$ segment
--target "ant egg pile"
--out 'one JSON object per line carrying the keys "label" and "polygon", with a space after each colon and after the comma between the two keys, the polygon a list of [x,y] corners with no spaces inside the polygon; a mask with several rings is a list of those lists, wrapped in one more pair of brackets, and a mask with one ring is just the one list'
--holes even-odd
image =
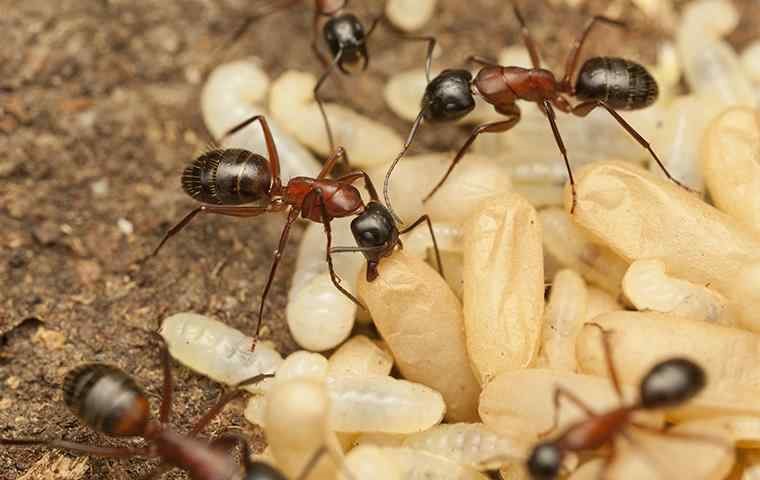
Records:
{"label": "ant egg pile", "polygon": [[[312,222],[305,229],[289,293],[287,321],[295,341],[304,349],[282,357],[269,342],[259,341],[251,353],[249,337],[210,318],[185,312],[165,319],[161,332],[177,360],[214,380],[231,385],[262,372],[277,374],[251,387],[245,417],[264,429],[269,447],[262,456],[294,479],[322,447],[329,452],[310,473],[308,479],[486,479],[486,471],[499,470],[504,480],[528,479],[524,464],[534,443],[584,418],[583,410],[564,404],[557,425],[553,425],[555,387],[562,386],[599,413],[620,405],[608,375],[599,329],[586,324],[592,321],[608,331],[612,355],[626,398],[636,401],[640,380],[657,361],[684,355],[706,369],[707,387],[689,403],[667,411],[641,414],[637,421],[655,427],[670,426],[671,438],[637,434],[616,446],[616,458],[607,479],[683,478],[711,480],[760,479],[760,374],[760,54],[760,42],[739,54],[722,38],[736,27],[739,17],[728,1],[695,1],[684,9],[672,43],[661,46],[658,64],[651,67],[660,86],[660,97],[653,107],[623,115],[650,142],[674,177],[695,192],[680,188],[663,177],[650,158],[603,110],[581,120],[558,116],[576,176],[577,204],[572,214],[564,169],[544,117],[537,109],[525,107],[521,122],[508,133],[482,136],[442,188],[424,205],[421,197],[444,172],[453,155],[446,151],[407,158],[399,164],[389,191],[396,211],[405,222],[429,214],[438,240],[445,278],[435,270],[430,237],[422,227],[402,237],[404,248],[379,262],[377,280],[367,282],[364,257],[356,253],[334,254],[334,264],[343,286],[368,308],[364,312],[333,287],[325,260],[323,226]],[[283,176],[315,176],[321,167],[312,152],[325,157],[330,151],[313,93],[316,76],[291,70],[271,82],[254,62],[240,61],[218,67],[204,87],[202,105],[205,122],[214,136],[256,113],[267,114],[281,155]],[[402,148],[403,138],[392,129],[337,104],[327,104],[336,144],[345,147],[353,166],[366,170],[380,185],[390,162]],[[384,91],[389,107],[402,118],[414,121],[426,83],[423,69],[396,74]],[[602,457],[567,456],[562,478],[595,479],[605,463]],[[224,146],[264,151],[263,139],[245,130],[228,139]],[[332,222],[334,246],[354,245],[348,218]],[[501,65],[529,65],[527,51],[512,46],[502,53]],[[481,122],[496,118],[493,112],[478,109],[467,121]],[[378,338],[355,333],[357,323],[374,325]],[[720,442],[698,442],[687,438],[691,432]],[[425,18],[410,20],[409,31]]]}

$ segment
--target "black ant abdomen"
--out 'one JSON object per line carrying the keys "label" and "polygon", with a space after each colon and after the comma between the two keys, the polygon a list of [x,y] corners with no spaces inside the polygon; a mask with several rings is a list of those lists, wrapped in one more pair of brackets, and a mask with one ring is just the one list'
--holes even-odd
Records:
{"label": "black ant abdomen", "polygon": [[640,396],[642,408],[665,408],[679,405],[690,399],[702,390],[706,384],[706,376],[704,371],[700,366],[685,358],[673,358],[657,364],[643,379],[640,386]]}
{"label": "black ant abdomen", "polygon": [[421,103],[423,117],[426,121],[435,122],[446,122],[456,120],[465,116],[475,108],[475,101],[471,89],[472,74],[466,70],[460,70],[446,69],[430,81],[425,90]]}
{"label": "black ant abdomen", "polygon": [[366,69],[368,65],[369,59],[366,48],[366,36],[364,28],[360,20],[354,15],[350,13],[330,17],[323,29],[324,37],[333,57],[337,59],[340,54],[339,60],[337,65],[343,73],[349,73],[344,66],[347,64],[353,66],[362,61],[362,70]]}
{"label": "black ant abdomen", "polygon": [[233,205],[269,201],[271,177],[267,159],[262,156],[243,149],[229,148],[231,149],[218,149],[207,152],[195,159],[183,172],[181,182],[183,190],[193,198],[204,203],[214,204]]}
{"label": "black ant abdomen", "polygon": [[71,411],[93,429],[112,436],[138,436],[142,435],[151,417],[147,398],[141,388],[124,372],[117,368],[101,364],[86,364],[71,370],[66,376],[63,383],[64,401]]}
{"label": "black ant abdomen", "polygon": [[654,103],[658,96],[659,90],[655,79],[642,65],[626,59],[610,57],[596,57],[588,60],[584,63],[578,75],[575,87],[575,96],[581,100],[602,100],[615,110],[634,110],[644,108]]}

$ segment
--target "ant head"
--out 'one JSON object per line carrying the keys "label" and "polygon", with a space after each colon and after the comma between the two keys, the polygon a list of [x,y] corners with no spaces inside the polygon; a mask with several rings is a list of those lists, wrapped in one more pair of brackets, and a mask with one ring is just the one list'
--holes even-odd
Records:
{"label": "ant head", "polygon": [[235,205],[269,200],[271,181],[271,175],[267,159],[259,155],[246,150],[232,148],[211,150],[196,158],[183,172],[181,181],[183,190],[193,198],[203,203],[216,204]]}
{"label": "ant head", "polygon": [[645,408],[661,408],[679,405],[695,396],[706,385],[706,376],[704,371],[700,366],[685,358],[674,358],[659,363],[649,371],[642,381],[640,387],[641,405]]}
{"label": "ant head", "polygon": [[63,382],[64,401],[71,411],[93,429],[114,436],[142,436],[151,418],[147,397],[134,380],[120,369],[102,364],[86,364],[71,370],[66,376]]}
{"label": "ant head", "polygon": [[366,49],[365,34],[364,27],[360,21],[355,15],[347,13],[330,18],[324,25],[323,32],[325,40],[334,58],[340,54],[341,58],[338,62],[338,66],[343,73],[350,73],[345,67],[346,65],[353,66],[358,65],[361,60],[363,62],[361,68],[363,70],[367,68],[369,61],[369,57]]}
{"label": "ant head", "polygon": [[387,208],[378,202],[372,201],[367,204],[366,209],[351,222],[351,230],[357,244],[368,261],[367,280],[372,282],[377,276],[376,265],[381,258],[390,254],[399,241],[399,233],[394,220]]}
{"label": "ant head", "polygon": [[558,477],[560,472],[563,458],[561,449],[554,442],[544,442],[535,446],[527,462],[527,468],[533,480],[553,480]]}
{"label": "ant head", "polygon": [[426,121],[435,122],[443,122],[456,120],[465,116],[475,108],[475,100],[471,90],[472,74],[466,70],[456,70],[448,69],[443,71],[427,85],[421,104],[423,115]]}
{"label": "ant head", "polygon": [[245,471],[242,480],[287,480],[287,478],[278,470],[266,463],[258,461],[254,462],[251,462],[246,465]]}

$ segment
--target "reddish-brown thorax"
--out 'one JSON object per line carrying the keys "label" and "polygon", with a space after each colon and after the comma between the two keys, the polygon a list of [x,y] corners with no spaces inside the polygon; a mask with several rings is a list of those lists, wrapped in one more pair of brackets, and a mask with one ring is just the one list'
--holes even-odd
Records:
{"label": "reddish-brown thorax", "polygon": [[545,69],[529,69],[520,67],[486,66],[479,71],[473,82],[474,87],[484,100],[498,108],[513,104],[518,100],[541,102],[545,100],[554,100],[557,96],[557,82],[552,72]]}
{"label": "reddish-brown thorax", "polygon": [[306,177],[293,177],[284,189],[284,201],[288,204],[301,209],[301,217],[320,223],[324,220],[322,206],[326,212],[328,219],[346,217],[359,213],[366,207],[359,192],[353,185],[334,180],[326,179],[319,180]]}
{"label": "reddish-brown thorax", "polygon": [[193,480],[232,480],[239,470],[239,466],[220,450],[214,450],[205,442],[179,434],[170,429],[165,428],[157,422],[151,422],[145,430],[145,439],[153,443],[152,448],[157,456],[173,466],[187,472]]}
{"label": "reddish-brown thorax", "polygon": [[594,450],[609,444],[628,422],[633,411],[633,407],[621,407],[607,413],[580,421],[570,426],[555,443],[563,450],[574,451]]}

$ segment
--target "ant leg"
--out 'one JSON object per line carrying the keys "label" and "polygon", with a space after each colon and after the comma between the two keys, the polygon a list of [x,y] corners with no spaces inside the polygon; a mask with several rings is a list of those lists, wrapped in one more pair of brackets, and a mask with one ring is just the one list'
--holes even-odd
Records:
{"label": "ant leg", "polygon": [[431,79],[432,60],[435,47],[437,43],[437,39],[435,37],[431,36],[403,35],[397,35],[401,40],[416,42],[427,42],[425,69],[426,79],[427,83],[430,83]]}
{"label": "ant leg", "polygon": [[582,118],[586,116],[597,107],[601,107],[607,110],[613,117],[627,132],[632,137],[644,148],[648,151],[666,176],[670,180],[688,191],[693,192],[689,187],[676,180],[668,171],[650,145],[624,118],[604,101],[595,100],[581,103],[572,108],[571,113]]}
{"label": "ant leg", "polygon": [[574,88],[571,82],[576,70],[581,50],[588,36],[595,25],[599,22],[603,22],[617,27],[626,28],[625,22],[603,16],[597,15],[590,19],[579,38],[574,43],[566,59],[565,73],[560,84],[560,89],[570,94],[574,94]]}
{"label": "ant leg", "polygon": [[339,147],[335,150],[332,150],[329,156],[318,175],[317,178],[319,180],[326,178],[330,174],[333,169],[339,158],[346,159],[346,153],[344,147]]}
{"label": "ant leg", "polygon": [[0,445],[11,446],[45,446],[54,449],[60,449],[102,457],[122,458],[126,458],[138,456],[149,456],[149,451],[145,448],[121,447],[102,447],[86,444],[71,442],[63,440],[23,439],[12,439],[0,438]]}
{"label": "ant leg", "polygon": [[431,221],[428,215],[423,215],[419,218],[409,226],[399,231],[399,234],[404,234],[412,230],[422,223],[422,222],[426,222],[430,235],[432,239],[434,249],[439,273],[441,277],[445,278],[442,263],[438,246],[437,242],[432,225]]}
{"label": "ant leg", "polygon": [[334,152],[335,148],[335,143],[331,127],[325,109],[323,101],[319,93],[320,89],[326,80],[340,63],[344,51],[341,49],[330,64],[327,66],[317,82],[313,90],[313,94],[316,102],[317,102],[325,127],[330,147],[330,153]]}
{"label": "ant leg", "polygon": [[365,183],[365,187],[370,195],[371,200],[379,203],[379,199],[378,194],[373,183],[371,179],[367,173],[363,171],[359,171],[345,175],[336,179],[337,182],[341,182],[352,183],[361,178],[363,178]]}
{"label": "ant leg", "polygon": [[572,197],[571,214],[574,213],[576,202],[576,190],[575,183],[571,167],[570,166],[566,148],[562,139],[556,123],[556,114],[550,102],[545,100],[543,103],[543,110],[548,119],[557,144],[565,163],[571,188]]}
{"label": "ant leg", "polygon": [[197,214],[202,213],[218,214],[243,218],[256,216],[268,212],[273,211],[270,207],[238,206],[208,205],[204,204],[192,210],[179,222],[176,225],[169,229],[153,252],[145,258],[155,257],[166,242],[172,237],[184,229]]}
{"label": "ant leg", "polygon": [[427,202],[438,190],[445,182],[457,164],[462,158],[467,150],[479,135],[484,132],[493,133],[499,133],[507,131],[516,125],[520,119],[520,111],[516,104],[510,112],[505,110],[505,114],[510,115],[509,119],[484,124],[480,125],[474,129],[470,136],[458,152],[444,175],[434,187],[423,199],[423,203]]}
{"label": "ant leg", "polygon": [[329,448],[325,446],[321,446],[311,456],[299,475],[296,478],[296,480],[306,480],[323,456],[329,453],[335,463],[340,465],[346,478],[350,480],[356,480],[356,478],[341,459],[340,456],[333,452],[331,452]]}
{"label": "ant leg", "polygon": [[232,401],[244,395],[247,392],[241,388],[256,383],[264,379],[269,378],[275,375],[270,373],[268,374],[260,374],[235,384],[231,389],[223,394],[219,399],[196,423],[187,435],[191,437],[197,436],[217,415],[219,415],[226,405]]}
{"label": "ant leg", "polygon": [[393,209],[389,194],[389,181],[393,171],[403,156],[405,156],[413,141],[423,120],[423,111],[420,111],[412,126],[409,134],[403,146],[401,151],[394,160],[386,173],[383,185],[383,194],[386,206],[396,221],[402,224],[403,222]]}
{"label": "ant leg", "polygon": [[472,63],[487,67],[491,67],[498,66],[498,63],[495,61],[479,55],[471,55],[466,58],[466,63]]}
{"label": "ant leg", "polygon": [[[620,435],[633,447],[637,449],[642,455],[653,469],[654,470],[660,472],[662,480],[666,480],[669,478],[678,478],[678,475],[672,476],[662,474],[662,472],[668,470],[667,465],[663,464],[653,453],[627,431],[624,429],[620,431]],[[632,422],[631,426],[636,426]]]}
{"label": "ant leg", "polygon": [[585,324],[591,326],[598,328],[600,331],[602,336],[601,338],[604,351],[606,367],[609,373],[612,384],[622,405],[624,402],[624,397],[622,391],[621,384],[614,363],[611,344],[609,338],[612,332],[604,329],[599,323],[590,322]]}
{"label": "ant leg", "polygon": [[247,438],[240,433],[228,431],[214,438],[210,443],[211,448],[215,448],[223,450],[226,452],[239,445],[241,449],[240,463],[243,468],[244,472],[248,473],[254,466],[250,458],[250,446]]}
{"label": "ant leg", "polygon": [[278,246],[274,253],[274,257],[273,261],[264,291],[262,295],[252,346],[251,351],[255,349],[262,321],[265,301],[272,284],[280,259],[287,243],[290,229],[297,219],[300,213],[300,209],[292,208],[289,213],[285,224],[282,231]]}
{"label": "ant leg", "polygon": [[270,172],[273,182],[273,190],[276,191],[281,187],[279,157],[275,143],[269,125],[264,115],[254,115],[228,130],[219,138],[219,145],[226,139],[254,122],[259,121],[263,132],[268,152],[270,168]]}
{"label": "ant leg", "polygon": [[631,422],[631,426],[641,431],[654,435],[665,437],[675,438],[690,441],[705,443],[730,450],[734,449],[733,445],[732,445],[720,438],[708,435],[702,435],[697,433],[687,432],[675,432],[662,428],[658,428],[636,422]]}
{"label": "ant leg", "polygon": [[529,52],[533,68],[540,68],[540,56],[536,44],[529,31],[519,8],[515,0],[511,0],[513,11],[521,27],[521,33],[524,42]]}
{"label": "ant leg", "polygon": [[163,375],[163,380],[159,418],[160,422],[165,425],[169,423],[172,408],[173,388],[173,382],[171,368],[171,358],[167,344],[164,338],[156,332],[151,332],[154,337],[159,343],[159,352]]}
{"label": "ant leg", "polygon": [[330,222],[331,218],[328,213],[323,198],[322,191],[318,188],[311,191],[304,199],[304,204],[309,204],[310,197],[320,205],[322,220],[327,241],[326,248],[326,258],[332,282],[337,289],[346,297],[362,309],[366,311],[366,307],[353,295],[340,285],[341,280],[335,271],[332,260],[331,251],[332,234]]}
{"label": "ant leg", "polygon": [[557,386],[554,391],[553,398],[554,411],[552,425],[549,429],[539,433],[539,437],[545,437],[558,428],[559,424],[559,416],[561,404],[560,401],[563,397],[568,400],[579,408],[589,417],[594,417],[596,415],[592,408],[588,406],[578,397],[575,394],[561,386]]}

